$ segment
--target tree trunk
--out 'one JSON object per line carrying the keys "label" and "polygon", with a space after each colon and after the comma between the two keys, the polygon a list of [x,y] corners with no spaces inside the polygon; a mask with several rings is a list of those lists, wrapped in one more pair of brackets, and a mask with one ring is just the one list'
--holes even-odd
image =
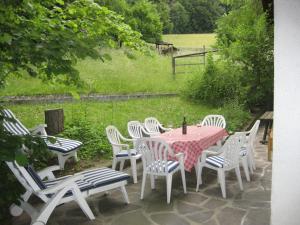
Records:
{"label": "tree trunk", "polygon": [[51,135],[55,135],[63,131],[64,129],[64,114],[63,109],[55,109],[51,110],[46,110],[45,113],[45,122],[47,125],[47,129],[46,127],[47,134]]}

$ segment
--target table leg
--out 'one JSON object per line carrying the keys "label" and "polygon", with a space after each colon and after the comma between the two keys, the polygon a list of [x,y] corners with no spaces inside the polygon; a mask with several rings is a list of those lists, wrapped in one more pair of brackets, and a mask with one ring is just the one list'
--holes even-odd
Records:
{"label": "table leg", "polygon": [[263,140],[261,142],[262,144],[266,144],[267,142],[266,138],[267,134],[270,121],[266,121],[265,124],[265,128],[263,136]]}

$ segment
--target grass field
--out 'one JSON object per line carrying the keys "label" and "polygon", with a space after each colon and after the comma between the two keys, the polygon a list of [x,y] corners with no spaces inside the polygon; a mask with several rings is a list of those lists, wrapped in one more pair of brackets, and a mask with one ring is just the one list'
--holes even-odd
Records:
{"label": "grass field", "polygon": [[[82,88],[77,88],[55,83],[45,83],[40,80],[27,76],[21,77],[10,77],[7,81],[6,89],[0,90],[0,96],[15,95],[57,94],[68,93],[76,91],[80,93],[97,92],[97,93],[108,94],[146,93],[155,93],[178,92],[189,78],[189,74],[195,73],[202,68],[202,65],[185,67],[178,70],[186,72],[188,74],[178,74],[175,81],[172,77],[171,60],[170,56],[162,56],[154,53],[153,57],[142,55],[138,53],[134,53],[135,59],[130,59],[120,50],[109,50],[112,60],[103,62],[90,59],[86,59],[79,62],[76,66],[80,73],[81,78],[85,84]],[[185,35],[165,35],[164,39],[173,43],[177,46],[190,47],[201,47],[204,45],[208,46],[214,43],[214,34],[187,34]],[[187,59],[190,60],[198,60],[196,59]]]}
{"label": "grass field", "polygon": [[103,131],[106,126],[110,124],[116,125],[123,133],[127,133],[127,121],[134,120],[144,121],[145,118],[151,116],[157,117],[161,122],[167,126],[180,127],[184,116],[186,116],[188,124],[197,124],[206,114],[223,114],[227,120],[227,128],[234,130],[239,128],[238,125],[242,125],[247,118],[246,114],[243,116],[236,115],[234,109],[219,108],[215,108],[189,102],[176,97],[163,98],[159,98],[132,100],[125,101],[103,102],[81,102],[73,103],[51,104],[11,105],[7,105],[28,128],[44,122],[44,110],[48,109],[63,108],[64,110],[66,124],[79,117],[83,117]]}
{"label": "grass field", "polygon": [[175,47],[192,48],[202,48],[204,44],[207,47],[209,47],[215,44],[215,34],[171,34],[169,35],[165,35],[163,36],[163,40],[174,44]]}

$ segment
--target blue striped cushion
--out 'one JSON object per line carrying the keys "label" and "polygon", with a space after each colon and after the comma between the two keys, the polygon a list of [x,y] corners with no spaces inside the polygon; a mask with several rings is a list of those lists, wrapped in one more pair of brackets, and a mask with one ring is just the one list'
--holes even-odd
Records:
{"label": "blue striped cushion", "polygon": [[226,166],[226,162],[223,157],[219,156],[211,156],[207,158],[206,157],[206,162],[211,165],[216,167],[223,168],[225,163]]}
{"label": "blue striped cushion", "polygon": [[245,156],[247,153],[247,151],[246,147],[242,147],[240,151],[240,156]]}
{"label": "blue striped cushion", "polygon": [[100,168],[92,170],[81,172],[80,174],[84,174],[84,181],[91,184],[95,187],[99,187],[125,180],[129,179],[130,177],[128,174],[118,171],[107,168]]}
{"label": "blue striped cushion", "polygon": [[1,109],[1,114],[6,117],[15,120],[13,121],[9,121],[6,119],[4,119],[4,123],[3,124],[5,129],[10,133],[14,135],[26,135],[30,134],[29,130],[18,120],[16,118],[13,113],[9,110],[7,109],[3,109],[2,111]]}
{"label": "blue striped cushion", "polygon": [[[128,151],[126,150],[122,150],[115,156],[118,157],[128,157]],[[137,151],[133,149],[129,150],[131,151],[131,155],[133,156],[137,154],[136,152]]]}
{"label": "blue striped cushion", "polygon": [[[107,168],[98,168],[92,170],[84,171],[77,174],[83,174],[85,177],[81,180],[76,181],[76,183],[81,191],[84,191],[96,188],[114,183],[115,183],[129,179],[130,177],[129,175],[123,172],[117,171]],[[48,181],[44,181],[44,184],[46,187],[50,187],[66,179],[72,175],[69,175],[52,180]],[[71,195],[72,193],[73,192],[69,191],[65,194],[65,197]],[[47,195],[50,197],[53,195]]]}
{"label": "blue striped cushion", "polygon": [[[153,162],[149,165],[148,164],[147,170],[151,171],[152,172],[156,172],[161,173],[159,172],[164,172],[165,165],[166,161],[162,161],[158,160]],[[179,162],[177,161],[167,161],[167,172],[171,172],[176,169],[179,165]]]}
{"label": "blue striped cushion", "polygon": [[[51,142],[47,140],[47,136],[42,136],[48,148],[48,149],[64,153],[67,153],[74,150],[78,149],[82,144],[82,142],[58,137],[55,139],[58,140],[54,143],[51,143]],[[4,120],[4,126],[6,130],[12,134],[17,135],[26,135],[30,134],[29,130],[18,120],[16,119],[14,115],[11,111],[7,109],[3,109],[2,111],[1,109],[1,114],[9,118],[15,119],[15,122]]]}
{"label": "blue striped cushion", "polygon": [[48,139],[47,141],[47,136],[42,136],[49,150],[57,151],[63,153],[67,153],[74,150],[79,148],[82,144],[82,142],[74,140],[57,137],[55,137],[56,141],[55,143],[51,143]]}
{"label": "blue striped cushion", "polygon": [[25,168],[29,174],[41,190],[46,189],[47,187],[36,172],[32,166],[29,165],[25,167]]}

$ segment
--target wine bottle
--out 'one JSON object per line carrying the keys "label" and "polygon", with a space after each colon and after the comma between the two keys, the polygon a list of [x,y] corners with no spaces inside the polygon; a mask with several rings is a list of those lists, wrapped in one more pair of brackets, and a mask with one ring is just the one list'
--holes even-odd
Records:
{"label": "wine bottle", "polygon": [[186,117],[183,118],[182,127],[182,134],[185,134],[183,135],[187,134],[187,126]]}

